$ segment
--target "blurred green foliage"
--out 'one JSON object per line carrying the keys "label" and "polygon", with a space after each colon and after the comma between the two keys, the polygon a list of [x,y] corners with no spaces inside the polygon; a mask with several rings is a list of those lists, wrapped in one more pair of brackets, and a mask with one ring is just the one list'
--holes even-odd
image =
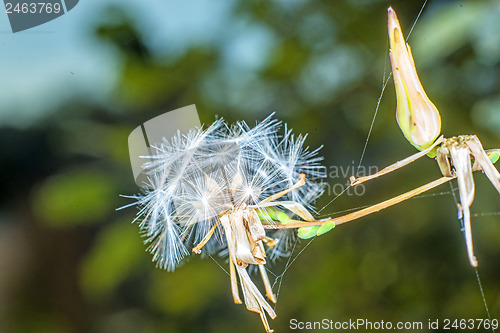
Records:
{"label": "blurred green foliage", "polygon": [[[179,52],[174,42],[165,52],[155,53],[144,27],[133,21],[133,11],[125,6],[112,7],[89,27],[101,49],[114,49],[119,73],[114,90],[102,104],[75,93],[75,98],[27,129],[0,128],[2,193],[0,233],[14,244],[2,251],[1,287],[8,291],[0,302],[0,331],[14,332],[263,332],[258,316],[232,303],[229,280],[224,260],[194,257],[173,273],[156,269],[134,224],[135,207],[115,212],[115,208],[132,202],[117,195],[137,193],[128,161],[127,136],[137,125],[164,112],[195,103],[206,125],[220,115],[232,122],[241,118],[252,124],[273,112],[298,133],[310,133],[307,142],[311,147],[323,146],[326,167],[357,167],[388,66],[385,10],[390,4],[396,9],[406,36],[419,11],[421,2],[362,0],[318,2],[276,1],[232,1],[226,29],[214,40],[194,44]],[[285,271],[285,261],[271,265],[278,294],[277,318],[269,324],[279,332],[287,332],[290,318],[310,321],[328,318],[337,321],[360,318],[376,321],[413,321],[440,318],[484,318],[486,314],[473,270],[469,266],[450,188],[444,186],[439,190],[352,224],[342,226],[310,243],[304,240],[297,244],[290,269]],[[477,133],[486,148],[500,146],[500,39],[500,14],[497,2],[487,0],[443,1],[429,1],[409,40],[423,85],[443,117],[443,135]],[[500,318],[500,251],[499,196],[480,173],[476,175],[473,230],[482,281],[492,317]],[[342,195],[332,203],[334,184],[346,184],[348,178],[329,178],[330,190],[317,204],[322,216],[338,216],[341,211],[378,202],[436,178],[440,173],[432,160],[424,160],[367,185],[362,195]],[[382,167],[415,152],[399,132],[394,117],[395,101],[392,82],[387,86],[362,165]],[[254,43],[238,49],[238,43],[253,38]],[[8,227],[20,230],[20,234],[8,233]],[[308,248],[297,257],[298,250],[308,244]],[[14,259],[24,253],[25,260]]]}
{"label": "blurred green foliage", "polygon": [[137,235],[137,230],[124,219],[107,227],[102,229],[93,247],[86,256],[82,263],[81,274],[81,283],[85,293],[98,299],[103,298],[110,295],[124,278],[145,267],[140,264],[144,262],[142,259],[143,245]]}
{"label": "blurred green foliage", "polygon": [[50,177],[41,184],[39,188],[35,191],[33,201],[33,212],[37,218],[51,226],[56,227],[70,227],[74,224],[93,222],[100,220],[109,213],[109,207],[117,203],[115,186],[111,179],[103,172],[89,168],[85,168],[81,170],[64,171],[60,174]]}

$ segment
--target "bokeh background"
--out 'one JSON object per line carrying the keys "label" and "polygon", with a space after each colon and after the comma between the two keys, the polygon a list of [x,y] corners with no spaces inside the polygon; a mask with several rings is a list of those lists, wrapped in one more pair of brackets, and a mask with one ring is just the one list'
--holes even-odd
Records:
{"label": "bokeh background", "polygon": [[[228,275],[212,260],[192,257],[172,274],[155,268],[134,223],[135,209],[115,210],[131,201],[118,195],[138,193],[131,171],[127,143],[128,134],[139,124],[166,111],[196,103],[202,122],[209,125],[217,116],[253,124],[273,112],[298,133],[308,133],[307,145],[322,146],[331,189],[343,187],[359,162],[382,86],[390,70],[386,32],[386,9],[390,4],[396,9],[406,36],[419,13],[423,1],[348,0],[323,2],[273,0],[269,1],[82,1],[70,13],[35,29],[15,34],[10,33],[6,13],[0,13],[0,185],[0,332],[263,332],[259,316],[232,302]],[[313,321],[327,318],[336,321],[363,318],[373,321],[423,321],[448,318],[486,318],[486,314],[474,270],[469,266],[451,187],[446,185],[428,194],[335,230],[312,241],[298,257],[297,253],[309,242],[298,242],[291,265],[285,273],[285,261],[272,264],[271,283],[281,274],[276,317],[270,324],[277,332],[289,332],[289,320]],[[477,134],[485,147],[500,147],[500,2],[481,0],[432,0],[428,2],[409,40],[425,90],[441,111],[444,135]],[[500,197],[483,175],[476,174],[473,230],[480,275],[491,316],[500,319]],[[440,177],[436,163],[427,158],[363,187],[363,195],[344,194],[322,210],[321,215],[336,216],[347,210],[378,202]],[[394,119],[395,99],[391,80],[383,97],[362,165],[381,168],[416,151],[403,137]],[[319,210],[335,197],[333,189],[316,203]]]}

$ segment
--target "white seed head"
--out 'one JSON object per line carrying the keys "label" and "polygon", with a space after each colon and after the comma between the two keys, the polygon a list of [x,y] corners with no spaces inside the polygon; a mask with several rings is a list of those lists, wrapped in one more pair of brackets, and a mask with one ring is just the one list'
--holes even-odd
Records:
{"label": "white seed head", "polygon": [[[232,126],[227,126],[221,118],[206,129],[193,129],[185,135],[178,135],[169,140],[165,140],[154,148],[156,152],[144,166],[149,176],[148,189],[142,194],[134,197],[139,208],[136,220],[147,238],[153,258],[161,268],[173,270],[189,252],[193,245],[199,243],[227,210],[258,204],[266,198],[289,188],[296,183],[300,173],[306,174],[306,184],[286,194],[280,200],[297,202],[313,210],[312,202],[323,193],[323,185],[320,179],[325,177],[325,170],[320,164],[322,158],[317,155],[318,149],[311,151],[303,147],[305,136],[294,136],[286,126],[283,135],[277,134],[282,122],[273,119],[271,115],[251,129],[245,122],[238,122]],[[295,235],[294,231],[276,231],[274,236],[282,240],[276,247],[268,250],[271,259],[286,255],[290,241]],[[209,253],[217,252],[224,248],[225,242],[219,225],[213,238],[206,245],[204,249]]]}

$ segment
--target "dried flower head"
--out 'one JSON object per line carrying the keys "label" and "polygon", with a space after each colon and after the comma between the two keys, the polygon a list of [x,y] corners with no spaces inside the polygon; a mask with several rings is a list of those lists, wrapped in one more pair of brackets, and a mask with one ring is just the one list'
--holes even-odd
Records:
{"label": "dried flower head", "polygon": [[264,266],[267,258],[275,259],[287,255],[291,241],[296,235],[296,230],[268,230],[267,235],[262,225],[290,219],[295,215],[307,220],[313,220],[309,210],[313,210],[312,202],[324,192],[321,178],[325,177],[324,168],[318,163],[323,159],[317,155],[318,149],[311,151],[303,147],[305,136],[296,136],[285,126],[283,135],[277,134],[282,124],[271,116],[251,128],[243,121],[228,127],[221,118],[205,130],[193,129],[186,135],[179,134],[155,147],[156,152],[144,166],[148,173],[149,185],[143,194],[135,197],[140,208],[136,219],[150,244],[149,250],[158,266],[171,271],[190,253],[189,249],[196,253],[216,253],[227,248],[229,257],[234,301],[240,303],[236,274],[238,275],[247,308],[260,314],[267,331],[272,331],[268,326],[264,310],[274,319],[275,314],[251,280],[247,271],[248,265],[258,265],[265,285],[268,298],[275,301]]}

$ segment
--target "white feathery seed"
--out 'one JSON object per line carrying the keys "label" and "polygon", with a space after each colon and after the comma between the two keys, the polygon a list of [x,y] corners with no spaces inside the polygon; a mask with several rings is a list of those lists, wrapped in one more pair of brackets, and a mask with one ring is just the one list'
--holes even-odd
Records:
{"label": "white feathery seed", "polygon": [[[312,204],[323,192],[324,167],[319,164],[322,158],[318,156],[318,149],[311,151],[304,147],[305,136],[295,136],[285,124],[283,136],[277,133],[283,124],[271,115],[251,129],[243,120],[229,127],[221,118],[206,129],[193,129],[185,135],[178,134],[169,140],[165,139],[154,148],[155,152],[144,165],[148,175],[148,188],[141,194],[133,197],[140,209],[135,219],[149,244],[149,250],[158,266],[171,271],[175,269],[193,246],[199,243],[211,229],[217,224],[214,236],[204,247],[204,252],[213,253],[223,250],[227,245],[219,220],[220,216],[229,210],[250,205],[258,206],[259,202],[274,194],[281,192],[293,186],[301,173],[306,175],[306,184],[283,196],[277,201],[294,201],[313,211]],[[278,245],[265,251],[271,260],[288,255],[289,247],[296,234],[296,230],[285,230],[275,231],[267,230],[269,236],[279,239]],[[267,216],[263,210],[261,216]],[[273,223],[270,218],[266,223]]]}

